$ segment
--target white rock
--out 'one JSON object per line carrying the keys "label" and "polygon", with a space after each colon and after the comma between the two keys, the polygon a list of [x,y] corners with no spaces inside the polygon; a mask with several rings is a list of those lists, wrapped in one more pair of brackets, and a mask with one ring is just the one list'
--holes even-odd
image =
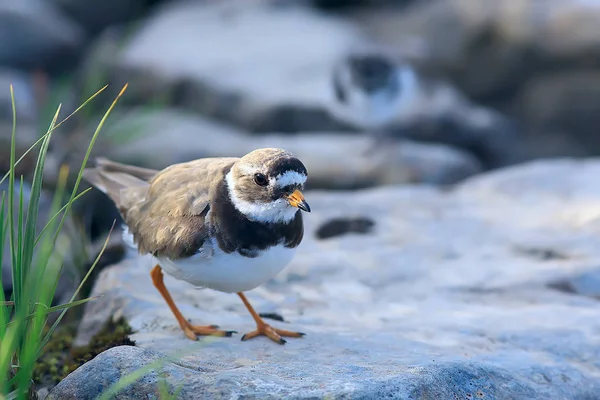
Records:
{"label": "white rock", "polygon": [[[125,372],[159,357],[155,352],[178,355],[182,361],[165,365],[171,387],[183,384],[181,396],[186,399],[216,390],[223,396],[263,397],[269,394],[292,399],[309,397],[396,398],[593,398],[600,390],[598,355],[600,324],[600,309],[595,298],[562,293],[547,284],[556,280],[599,270],[600,190],[597,181],[600,174],[600,160],[581,161],[561,160],[533,163],[469,179],[454,190],[443,191],[421,186],[381,188],[351,193],[307,192],[306,197],[314,211],[306,216],[306,235],[295,259],[275,280],[247,294],[258,311],[279,311],[290,323],[272,322],[277,326],[304,331],[308,334],[281,347],[263,338],[241,343],[236,337],[192,342],[186,339],[150,279],[151,259],[134,256],[102,272],[91,295],[104,295],[88,304],[78,340],[83,342],[111,315],[125,315],[137,333],[132,336],[143,351],[125,348],[110,350],[71,375],[52,392],[58,398],[76,398],[100,389],[120,376],[105,365],[117,365]],[[195,323],[213,323],[243,333],[254,329],[252,320],[237,297],[207,290],[200,291],[168,277],[165,282],[185,316]],[[370,233],[344,235],[321,241],[314,235],[318,228],[333,217],[350,218],[358,216],[369,218],[375,223]],[[146,393],[156,386],[154,374],[127,389]]]}

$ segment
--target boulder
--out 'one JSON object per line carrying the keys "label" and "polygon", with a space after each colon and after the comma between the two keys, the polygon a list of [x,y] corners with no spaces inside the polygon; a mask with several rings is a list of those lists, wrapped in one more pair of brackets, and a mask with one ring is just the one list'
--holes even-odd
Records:
{"label": "boulder", "polygon": [[182,399],[203,397],[284,398],[504,399],[551,398],[590,399],[599,394],[600,310],[594,289],[563,290],[556,282],[572,282],[599,271],[600,255],[597,239],[600,232],[600,160],[564,160],[534,162],[473,177],[448,190],[424,186],[391,186],[349,193],[341,192],[307,191],[306,196],[313,211],[306,215],[305,238],[291,264],[275,278],[247,294],[258,312],[280,314],[286,322],[270,321],[274,325],[308,333],[281,346],[262,337],[241,343],[240,335],[255,328],[251,318],[237,296],[196,288],[166,276],[165,282],[184,315],[195,323],[213,323],[240,333],[231,338],[202,338],[197,342],[188,341],[150,280],[151,258],[130,254],[124,261],[102,271],[91,295],[103,295],[87,304],[76,342],[85,343],[106,318],[124,316],[133,328],[136,346],[111,349],[77,370],[51,390],[50,399],[93,398],[130,371],[150,365],[145,377],[128,386],[119,398],[136,398],[158,392],[159,384]]}
{"label": "boulder", "polygon": [[370,13],[356,13],[353,19],[375,40],[394,46],[401,52],[422,62],[431,69],[444,72],[471,98],[477,99],[498,100],[505,96],[510,96],[531,78],[540,74],[560,70],[564,71],[574,67],[595,66],[600,59],[600,7],[597,1],[550,0],[543,2],[512,0],[497,2],[482,2],[475,0],[449,1],[435,0],[415,3],[406,9],[390,8],[379,8]]}
{"label": "boulder", "polygon": [[77,56],[85,39],[85,33],[79,25],[67,17],[50,2],[42,0],[22,0],[14,2],[0,2],[0,37],[2,41],[0,48],[0,66],[34,69],[39,68],[53,70],[70,65]]}
{"label": "boulder", "polygon": [[109,0],[87,1],[83,2],[75,0],[52,0],[50,1],[71,18],[85,28],[88,33],[95,34],[100,32],[109,26],[133,20],[142,16],[147,9],[150,1],[144,0],[129,1],[125,2],[118,0]]}
{"label": "boulder", "polygon": [[[33,75],[21,71],[8,68],[0,68],[0,121],[5,124],[12,125],[13,115],[13,109],[10,89],[10,85],[13,85],[15,101],[19,125],[25,123],[31,123],[36,121],[38,104],[36,102],[36,96],[34,82],[35,79]],[[1,132],[0,135],[5,137],[5,132]]]}
{"label": "boulder", "polygon": [[529,80],[524,86],[515,104],[519,114],[519,118],[528,121],[533,131],[538,133],[538,141],[543,142],[549,135],[566,137],[570,138],[569,147],[562,146],[555,149],[555,154],[559,151],[564,154],[571,149],[576,150],[585,149],[585,154],[600,154],[600,141],[597,134],[597,127],[600,122],[600,102],[595,99],[600,98],[600,73],[595,69],[573,69],[575,70],[543,75]]}
{"label": "boulder", "polygon": [[477,104],[494,107],[511,119],[516,119],[522,136],[515,148],[527,146],[522,158],[558,156],[598,155],[600,148],[594,128],[600,124],[600,114],[597,99],[600,81],[597,71],[600,61],[600,2],[594,1],[550,0],[541,2],[517,0],[486,2],[475,0],[446,1],[436,0],[412,3],[408,8],[382,7],[350,13],[349,20],[361,26],[367,35],[375,41],[389,45],[424,69],[445,77],[471,100]]}
{"label": "boulder", "polygon": [[[132,34],[128,35],[123,27],[114,27],[102,34],[91,47],[77,77],[83,89],[100,76],[113,84],[103,97],[104,103],[95,102],[94,107],[109,102],[124,83],[129,82],[129,90],[120,105],[149,105],[159,108],[176,106],[235,125],[245,130],[262,133],[330,132],[335,131],[356,132],[365,129],[338,112],[332,81],[333,66],[345,55],[361,46],[371,47],[355,27],[339,18],[299,5],[267,5],[247,7],[241,2],[226,4],[209,4],[201,2],[182,2],[162,6]],[[470,102],[458,91],[444,86],[429,98],[410,105],[411,110],[398,110],[398,127],[406,138],[456,146],[472,154],[487,168],[510,163],[506,148],[513,144],[510,137],[514,130],[504,117]],[[422,117],[415,121],[414,110]],[[262,34],[268,28],[269,35]]]}
{"label": "boulder", "polygon": [[425,144],[404,140],[391,140],[380,146],[368,137],[345,132],[313,132],[299,133],[292,136],[280,133],[253,135],[231,126],[174,109],[148,110],[138,109],[116,115],[102,134],[102,143],[95,148],[96,153],[118,161],[157,169],[161,169],[171,164],[203,157],[241,156],[257,148],[266,147],[280,147],[296,153],[305,164],[310,172],[309,186],[313,187],[338,189],[375,186],[385,184],[420,182],[435,184],[451,184],[481,171],[481,166],[475,158],[466,152],[447,146],[435,144]]}
{"label": "boulder", "polygon": [[257,131],[285,131],[328,130],[343,126],[328,114],[327,105],[330,100],[330,71],[337,58],[356,41],[361,38],[357,30],[349,24],[306,7],[295,5],[246,4],[237,1],[224,3],[214,2],[171,2],[160,7],[125,41],[121,50],[108,56],[111,66],[109,73],[110,79],[119,89],[125,81],[130,83],[126,101],[147,104],[177,105]]}

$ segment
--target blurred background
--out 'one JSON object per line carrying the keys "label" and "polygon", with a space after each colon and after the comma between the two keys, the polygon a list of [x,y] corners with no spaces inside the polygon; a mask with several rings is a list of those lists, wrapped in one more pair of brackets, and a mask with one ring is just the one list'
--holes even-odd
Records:
{"label": "blurred background", "polygon": [[[97,123],[125,82],[130,86],[100,136],[92,155],[158,169],[170,164],[208,156],[240,156],[257,147],[283,147],[297,153],[310,171],[309,187],[323,189],[357,189],[387,184],[415,183],[449,185],[488,170],[543,157],[586,157],[600,154],[600,1],[590,0],[353,0],[279,0],[23,0],[0,2],[0,173],[8,170],[12,114],[9,84],[14,84],[18,118],[18,151],[22,152],[45,132],[59,103],[63,103],[64,117],[105,84],[110,87],[53,135],[44,187],[52,194],[60,165],[68,164],[75,175]],[[417,88],[382,128],[358,124],[334,93],[333,76],[336,66],[357,49],[374,49],[415,74]],[[86,242],[87,255],[75,264],[81,269],[95,253],[117,214],[110,202],[95,190],[77,203],[73,222],[85,233],[76,237]],[[36,157],[34,153],[20,165],[19,172],[30,178]],[[116,243],[107,253],[105,263],[114,262],[124,252]]]}

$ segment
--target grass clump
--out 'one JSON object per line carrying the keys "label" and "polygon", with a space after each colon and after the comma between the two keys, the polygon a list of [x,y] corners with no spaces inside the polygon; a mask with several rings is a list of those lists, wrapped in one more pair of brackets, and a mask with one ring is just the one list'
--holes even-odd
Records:
{"label": "grass clump", "polygon": [[[13,295],[8,300],[0,290],[0,400],[31,398],[35,365],[68,309],[85,302],[90,299],[76,300],[80,289],[98,261],[99,256],[68,303],[56,306],[52,304],[63,263],[61,252],[56,250],[57,240],[74,202],[86,192],[79,193],[79,187],[84,169],[94,144],[103,125],[125,90],[126,85],[104,115],[92,137],[74,184],[69,193],[66,189],[68,168],[61,169],[58,186],[54,196],[49,220],[42,229],[38,229],[38,215],[46,158],[53,131],[98,95],[104,88],[97,92],[66,118],[59,122],[61,107],[57,109],[45,134],[17,160],[16,135],[17,113],[12,85],[10,89],[13,108],[13,118],[9,170],[4,177],[0,177],[0,184],[8,178],[8,189],[0,194],[0,260],[4,259],[4,249],[8,247],[8,256],[11,266]],[[36,147],[38,151],[28,198],[23,192],[23,177],[18,174],[17,165]],[[54,323],[48,326],[49,313],[59,313]]]}

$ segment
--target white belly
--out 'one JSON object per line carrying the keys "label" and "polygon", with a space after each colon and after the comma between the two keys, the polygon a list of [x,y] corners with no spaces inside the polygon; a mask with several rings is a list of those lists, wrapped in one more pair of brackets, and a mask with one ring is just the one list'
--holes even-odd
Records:
{"label": "white belly", "polygon": [[200,253],[186,259],[173,261],[167,258],[157,258],[158,263],[165,272],[177,279],[184,280],[195,286],[208,288],[223,292],[230,293],[247,291],[256,288],[278,274],[290,262],[294,255],[295,249],[286,248],[282,245],[278,245],[263,252],[257,257],[253,258],[244,257],[237,253],[224,254],[216,245],[210,255],[212,249],[206,249],[206,253]]}

